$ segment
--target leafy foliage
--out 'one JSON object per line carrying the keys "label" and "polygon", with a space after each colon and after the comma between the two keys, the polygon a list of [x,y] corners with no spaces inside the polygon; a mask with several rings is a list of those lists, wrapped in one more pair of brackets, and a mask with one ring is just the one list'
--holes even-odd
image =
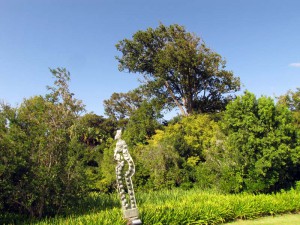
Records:
{"label": "leafy foliage", "polygon": [[141,105],[132,115],[129,120],[127,125],[123,136],[124,138],[127,142],[130,147],[131,147],[138,144],[146,144],[148,139],[153,135],[155,134],[155,130],[159,128],[161,126],[159,122],[158,121],[162,116],[159,110],[157,111],[152,102],[150,102],[144,101]]}
{"label": "leafy foliage", "polygon": [[147,140],[147,145],[138,145],[133,150],[137,163],[137,171],[138,183],[144,185],[148,188],[154,189],[167,188],[171,188],[177,186],[184,186],[189,189],[197,179],[196,174],[196,168],[200,162],[204,161],[205,152],[210,148],[211,142],[215,141],[214,137],[218,129],[218,125],[210,119],[208,115],[195,115],[193,116],[185,117],[177,123],[166,126],[163,130],[156,130],[156,133],[151,138]]}
{"label": "leafy foliage", "polygon": [[88,180],[88,184],[89,190],[98,191],[103,190],[107,190],[107,187],[104,188],[102,180],[103,178],[103,174],[107,174],[103,170],[104,161],[106,156],[106,150],[111,147],[111,139],[113,138],[116,126],[116,121],[102,117],[92,113],[89,113],[82,116],[78,119],[77,123],[72,126],[70,132],[72,137],[82,144],[82,152],[83,154],[80,160],[84,166],[84,171]]}
{"label": "leafy foliage", "polygon": [[272,191],[291,186],[300,176],[295,172],[299,170],[299,165],[294,155],[299,155],[298,137],[295,128],[292,124],[292,119],[291,112],[286,108],[279,105],[275,105],[271,98],[263,97],[257,99],[253,94],[246,92],[243,96],[239,97],[234,101],[228,105],[224,115],[223,126],[227,139],[225,152],[226,160],[229,160],[230,168],[231,172],[235,175],[239,188],[251,191]]}
{"label": "leafy foliage", "polygon": [[240,86],[239,78],[234,77],[232,72],[225,70],[225,62],[220,55],[208,48],[200,38],[193,34],[186,31],[184,27],[176,24],[167,27],[161,24],[155,29],[149,28],[145,31],[138,31],[133,35],[132,40],[126,39],[119,42],[116,46],[118,50],[122,53],[122,57],[117,57],[120,70],[128,70],[129,72],[140,73],[145,77],[144,82],[146,87],[154,95],[167,100],[172,99],[171,105],[176,105],[184,116],[193,112],[214,112],[223,109],[227,102],[234,97],[228,93],[238,91]]}
{"label": "leafy foliage", "polygon": [[[211,188],[226,192],[238,192],[242,191],[259,192],[266,192],[277,191],[283,188],[291,188],[299,178],[299,137],[295,126],[294,126],[291,112],[280,104],[276,105],[271,98],[263,97],[257,98],[247,91],[243,96],[238,97],[235,101],[231,102],[224,113],[217,115],[195,115],[176,120],[161,130],[157,130],[151,138],[147,137],[145,142],[141,142],[132,150],[137,162],[137,171],[138,185],[153,189],[168,188],[179,186],[187,188],[197,186],[206,189]],[[137,131],[134,135],[138,136]]]}
{"label": "leafy foliage", "polygon": [[[120,69],[143,74],[144,84],[133,90],[126,93],[113,93],[110,99],[104,101],[105,111],[109,118],[90,113],[82,115],[86,108],[69,90],[70,74],[64,67],[50,70],[55,79],[53,87],[47,87],[49,93],[45,96],[35,96],[24,100],[20,106],[14,108],[6,104],[0,104],[0,207],[1,214],[37,217],[48,216],[69,212],[86,197],[88,191],[111,193],[115,191],[115,163],[113,155],[115,144],[113,137],[117,128],[124,128],[123,137],[126,141],[136,165],[136,173],[133,179],[138,190],[165,190],[177,187],[188,189],[195,187],[202,189],[214,189],[226,193],[252,192],[256,193],[269,193],[296,187],[289,195],[281,191],[282,196],[288,196],[283,202],[284,208],[273,208],[278,199],[269,201],[264,197],[249,204],[236,197],[233,202],[226,196],[219,197],[224,203],[224,207],[215,211],[214,204],[207,196],[203,196],[207,210],[200,213],[205,219],[199,217],[199,208],[191,206],[191,201],[199,200],[198,195],[186,201],[177,196],[170,203],[160,202],[162,214],[157,214],[157,207],[142,209],[142,218],[151,223],[162,222],[167,224],[178,222],[183,224],[224,222],[229,218],[246,218],[269,213],[299,210],[298,202],[284,201],[291,196],[299,199],[298,193],[300,178],[300,133],[299,129],[300,113],[300,89],[279,97],[277,105],[271,98],[263,96],[259,98],[247,91],[234,100],[235,96],[230,94],[240,89],[239,78],[234,77],[232,72],[225,70],[225,60],[206,46],[200,38],[186,31],[184,27],[175,24],[168,27],[160,24],[159,28],[136,32],[131,40],[125,39],[117,44],[117,49],[123,53],[119,59]],[[167,122],[163,120],[162,110],[171,108],[178,106],[184,116],[178,116]],[[173,218],[174,213],[171,209],[175,206],[182,211],[177,219]],[[119,216],[118,210],[113,209],[114,218]],[[253,206],[265,208],[259,213]],[[256,203],[265,201],[269,202],[262,206]],[[251,203],[253,195],[247,195]],[[244,211],[240,208],[246,203]],[[100,218],[101,223],[107,220]],[[124,223],[119,217],[119,223]]]}
{"label": "leafy foliage", "polygon": [[105,114],[111,118],[115,120],[121,120],[127,118],[129,118],[133,113],[133,112],[139,108],[141,104],[145,99],[144,95],[142,93],[141,89],[137,88],[127,93],[113,93],[110,98],[110,99],[104,101]]}
{"label": "leafy foliage", "polygon": [[293,91],[289,90],[286,94],[279,97],[278,99],[278,103],[283,105],[289,108],[292,112],[292,114],[294,118],[294,122],[299,129],[300,125],[300,88],[297,88],[296,91]]}
{"label": "leafy foliage", "polygon": [[[284,213],[294,213],[299,211],[300,207],[300,196],[299,192],[293,190],[269,195],[261,194],[255,195],[246,193],[233,195],[226,195],[214,192],[205,192],[197,190],[187,190],[174,189],[174,190],[139,192],[137,197],[140,213],[140,217],[144,224],[197,224],[201,225],[212,224],[221,224],[235,220],[248,219],[252,219],[268,215],[280,215]],[[40,221],[28,221],[28,225],[32,223],[39,225],[56,224],[60,225],[69,224],[95,224],[112,225],[110,224],[123,225],[127,223],[122,217],[117,195],[112,195],[94,194],[88,198],[89,201],[79,207],[79,213],[62,217],[46,218]],[[8,224],[10,220],[6,220]]]}
{"label": "leafy foliage", "polygon": [[85,177],[82,168],[81,156],[82,144],[71,138],[70,133],[70,128],[77,120],[79,114],[84,108],[80,101],[74,99],[68,88],[69,75],[64,69],[50,70],[56,79],[54,88],[51,88],[52,92],[45,98],[41,96],[37,96],[26,100],[16,109],[3,105],[0,112],[1,121],[0,158],[1,164],[0,183],[1,189],[0,198],[3,203],[3,210],[13,212],[25,213],[31,216],[42,217],[40,216],[55,214],[63,211],[65,208],[79,200],[81,196],[85,194]]}

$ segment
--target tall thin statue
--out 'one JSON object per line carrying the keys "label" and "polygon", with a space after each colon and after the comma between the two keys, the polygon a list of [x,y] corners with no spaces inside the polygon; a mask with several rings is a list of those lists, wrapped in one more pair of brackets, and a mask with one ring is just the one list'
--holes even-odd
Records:
{"label": "tall thin statue", "polygon": [[[129,224],[142,224],[141,220],[138,217],[138,211],[132,181],[131,179],[135,172],[135,166],[131,156],[128,151],[128,147],[125,141],[121,139],[121,130],[118,130],[116,134],[115,139],[117,140],[116,147],[114,151],[114,158],[117,162],[116,171],[116,176],[118,191],[120,195],[122,207],[124,215],[124,218],[128,220]],[[128,165],[127,171],[124,171],[125,161]],[[129,197],[127,199],[126,196],[128,193]],[[124,181],[125,180],[126,187],[125,189]]]}

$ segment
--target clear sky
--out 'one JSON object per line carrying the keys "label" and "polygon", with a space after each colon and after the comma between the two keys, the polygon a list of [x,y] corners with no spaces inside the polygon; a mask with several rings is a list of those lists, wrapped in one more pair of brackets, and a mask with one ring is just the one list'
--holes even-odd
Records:
{"label": "clear sky", "polygon": [[243,90],[247,89],[257,95],[277,96],[286,92],[290,89],[294,90],[300,86],[300,0],[164,0],[0,0],[0,99],[14,106],[21,103],[24,98],[46,93],[46,85],[52,85],[53,81],[49,68],[66,67],[71,73],[71,81],[70,88],[77,98],[83,100],[88,112],[92,111],[103,116],[103,100],[108,99],[113,92],[126,92],[138,86],[138,75],[119,72],[115,56],[119,54],[114,45],[120,40],[131,37],[136,31],[158,26],[160,21],[166,25],[176,23],[185,26],[187,30],[196,34],[202,38],[210,48],[223,56],[227,61],[227,69],[233,71],[235,75],[240,77],[243,86]]}

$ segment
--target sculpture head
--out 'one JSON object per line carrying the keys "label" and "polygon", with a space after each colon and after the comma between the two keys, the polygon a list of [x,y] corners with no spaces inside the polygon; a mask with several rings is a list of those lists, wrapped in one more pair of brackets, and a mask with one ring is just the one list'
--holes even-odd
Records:
{"label": "sculpture head", "polygon": [[121,135],[122,131],[120,128],[118,131],[117,129],[117,132],[115,136],[115,140],[120,140],[121,139]]}

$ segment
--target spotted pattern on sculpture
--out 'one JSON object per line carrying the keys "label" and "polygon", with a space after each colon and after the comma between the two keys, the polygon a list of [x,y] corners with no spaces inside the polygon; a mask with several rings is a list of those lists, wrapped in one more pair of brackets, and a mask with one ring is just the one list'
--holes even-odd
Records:
{"label": "spotted pattern on sculpture", "polygon": [[[117,140],[116,147],[114,151],[114,158],[117,162],[116,171],[116,179],[117,183],[118,191],[120,195],[122,207],[123,208],[124,218],[129,220],[133,224],[142,224],[138,217],[138,213],[136,201],[132,181],[132,177],[135,172],[135,166],[130,154],[129,155],[128,147],[125,141],[121,139],[121,130],[118,130],[116,134],[115,139]],[[125,166],[125,161],[128,165],[127,172],[123,171]],[[124,181],[125,180],[126,189],[125,190]],[[130,196],[127,198],[126,197],[127,193]]]}

